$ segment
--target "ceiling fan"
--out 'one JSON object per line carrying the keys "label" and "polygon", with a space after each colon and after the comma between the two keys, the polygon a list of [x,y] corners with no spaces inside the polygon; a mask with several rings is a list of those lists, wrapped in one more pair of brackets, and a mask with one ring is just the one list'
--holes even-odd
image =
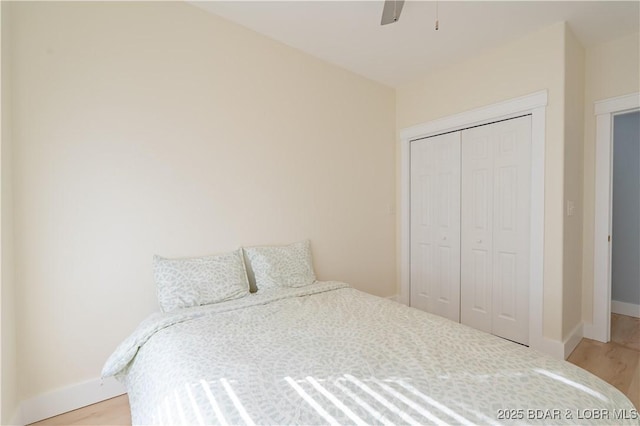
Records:
{"label": "ceiling fan", "polygon": [[385,0],[383,10],[381,21],[381,25],[385,25],[397,22],[399,19],[405,0]]}
{"label": "ceiling fan", "polygon": [[[385,25],[394,23],[398,21],[404,4],[406,0],[385,0],[383,10],[381,21],[381,25]],[[435,31],[439,30],[438,9],[438,0],[435,0],[435,6],[436,8],[435,13],[436,17],[435,24]]]}

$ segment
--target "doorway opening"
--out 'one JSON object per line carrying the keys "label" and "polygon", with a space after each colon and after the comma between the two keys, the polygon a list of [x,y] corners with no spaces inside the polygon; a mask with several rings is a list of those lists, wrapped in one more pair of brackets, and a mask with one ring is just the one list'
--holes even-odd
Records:
{"label": "doorway opening", "polygon": [[[610,341],[611,331],[612,291],[612,249],[613,199],[614,141],[614,126],[616,118],[640,110],[640,92],[628,95],[599,101],[595,103],[596,126],[595,179],[595,202],[593,292],[593,319],[592,324],[585,324],[583,336],[606,343]],[[618,225],[618,235],[625,231]],[[637,257],[634,265],[638,267]],[[635,181],[636,190],[639,182]]]}
{"label": "doorway opening", "polygon": [[611,310],[612,314],[640,317],[640,250],[640,110],[614,115],[613,120],[613,156],[612,179],[611,287]]}

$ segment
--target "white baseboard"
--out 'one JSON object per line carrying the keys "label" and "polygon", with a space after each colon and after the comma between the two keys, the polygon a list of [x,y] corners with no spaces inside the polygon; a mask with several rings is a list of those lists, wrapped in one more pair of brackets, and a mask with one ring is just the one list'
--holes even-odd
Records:
{"label": "white baseboard", "polygon": [[564,348],[564,359],[567,359],[582,339],[584,335],[583,330],[583,324],[581,321],[572,331],[563,342]]}
{"label": "white baseboard", "polygon": [[583,323],[583,337],[594,340],[606,343],[610,340],[606,337],[608,336],[608,331],[605,325],[601,324],[587,323]]}
{"label": "white baseboard", "polygon": [[91,380],[79,383],[42,394],[30,399],[23,401],[19,410],[20,416],[18,424],[29,424],[38,421],[118,396],[126,393],[124,386],[113,378],[108,378],[103,382],[99,379]]}
{"label": "white baseboard", "polygon": [[385,297],[388,298],[386,299],[392,300],[397,302],[398,300],[398,295],[396,294],[394,295]]}
{"label": "white baseboard", "polygon": [[554,340],[544,337],[536,345],[534,342],[530,342],[530,346],[531,348],[544,353],[553,357],[557,359],[563,359],[564,353],[564,349],[563,342]]}
{"label": "white baseboard", "polygon": [[640,318],[640,305],[612,300],[611,303],[611,309],[612,313],[630,316]]}
{"label": "white baseboard", "polygon": [[566,360],[571,353],[580,342],[583,337],[583,324],[579,323],[563,341],[555,340],[544,337],[542,339],[539,343],[530,342],[530,347],[553,357],[557,359]]}

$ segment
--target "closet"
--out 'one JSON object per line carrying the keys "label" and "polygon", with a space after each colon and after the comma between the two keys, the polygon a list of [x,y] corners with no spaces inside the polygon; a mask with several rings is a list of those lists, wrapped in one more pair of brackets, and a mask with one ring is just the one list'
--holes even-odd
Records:
{"label": "closet", "polygon": [[411,305],[427,311],[522,344],[528,344],[530,192],[531,116],[516,118],[413,141],[410,145],[410,235],[411,240],[410,261]]}

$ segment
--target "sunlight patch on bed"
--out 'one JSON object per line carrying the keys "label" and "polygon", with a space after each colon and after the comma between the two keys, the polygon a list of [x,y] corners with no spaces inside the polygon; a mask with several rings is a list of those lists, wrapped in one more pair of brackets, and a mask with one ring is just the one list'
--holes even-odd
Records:
{"label": "sunlight patch on bed", "polygon": [[191,390],[190,384],[186,384],[185,386],[190,402],[199,424],[202,426],[205,424],[201,414],[200,410]]}
{"label": "sunlight patch on bed", "polygon": [[177,409],[180,419],[180,424],[185,425],[187,424],[184,411],[182,405],[180,401],[180,398],[178,393],[177,390],[174,390],[174,394],[176,402]]}
{"label": "sunlight patch on bed", "polygon": [[381,395],[373,390],[368,386],[353,376],[345,373],[344,377],[349,381],[357,386],[387,408],[400,417],[409,424],[416,426],[420,426],[421,424],[401,410],[397,406],[393,404]]}
{"label": "sunlight patch on bed", "polygon": [[381,381],[375,378],[372,378],[371,381],[375,383],[387,392],[411,408],[436,424],[443,426],[447,425],[447,423],[439,419],[434,415],[430,412],[416,403]]}
{"label": "sunlight patch on bed", "polygon": [[394,380],[394,382],[398,384],[428,404],[440,410],[449,416],[455,419],[460,423],[469,426],[475,425],[446,406],[437,401],[421,392],[411,385],[407,383],[403,380]]}
{"label": "sunlight patch on bed", "polygon": [[394,426],[394,423],[390,422],[386,417],[372,407],[365,401],[357,395],[350,390],[340,382],[347,379],[342,378],[338,378],[333,384],[339,389],[346,395],[356,402],[360,406],[364,409],[376,419],[381,422],[386,426]]}
{"label": "sunlight patch on bed", "polygon": [[244,408],[236,394],[233,390],[229,382],[225,378],[221,378],[220,381],[231,400],[236,408],[247,425],[255,426],[255,424]]}
{"label": "sunlight patch on bed", "polygon": [[220,425],[229,425],[225,419],[215,398],[208,383],[204,380],[200,380],[200,383],[208,398],[216,416]]}
{"label": "sunlight patch on bed", "polygon": [[172,409],[171,409],[169,397],[167,395],[164,400],[164,406],[166,413],[167,419],[167,423],[165,424],[174,424],[176,423],[173,418],[172,413]]}
{"label": "sunlight patch on bed", "polygon": [[290,376],[285,377],[285,381],[313,408],[330,424],[334,426],[339,426],[339,422],[334,418],[325,410],[306,392],[302,388],[299,384],[294,381]]}
{"label": "sunlight patch on bed", "polygon": [[342,411],[351,419],[358,425],[362,426],[366,426],[368,424],[362,420],[331,393],[325,388],[321,385],[312,377],[309,376],[305,378],[311,385],[334,404],[338,408]]}
{"label": "sunlight patch on bed", "polygon": [[538,373],[562,382],[597,398],[604,402],[609,402],[608,398],[602,394],[586,386],[564,377],[546,370],[540,369],[534,369],[534,371]]}
{"label": "sunlight patch on bed", "polygon": [[163,417],[163,407],[161,403],[156,409],[157,417],[158,420],[154,420],[154,423],[163,424],[165,424]]}
{"label": "sunlight patch on bed", "polygon": [[466,404],[458,402],[454,402],[454,404],[466,411],[476,416],[481,420],[481,424],[485,424],[493,426],[500,426],[500,424],[490,417],[479,411],[474,409]]}

